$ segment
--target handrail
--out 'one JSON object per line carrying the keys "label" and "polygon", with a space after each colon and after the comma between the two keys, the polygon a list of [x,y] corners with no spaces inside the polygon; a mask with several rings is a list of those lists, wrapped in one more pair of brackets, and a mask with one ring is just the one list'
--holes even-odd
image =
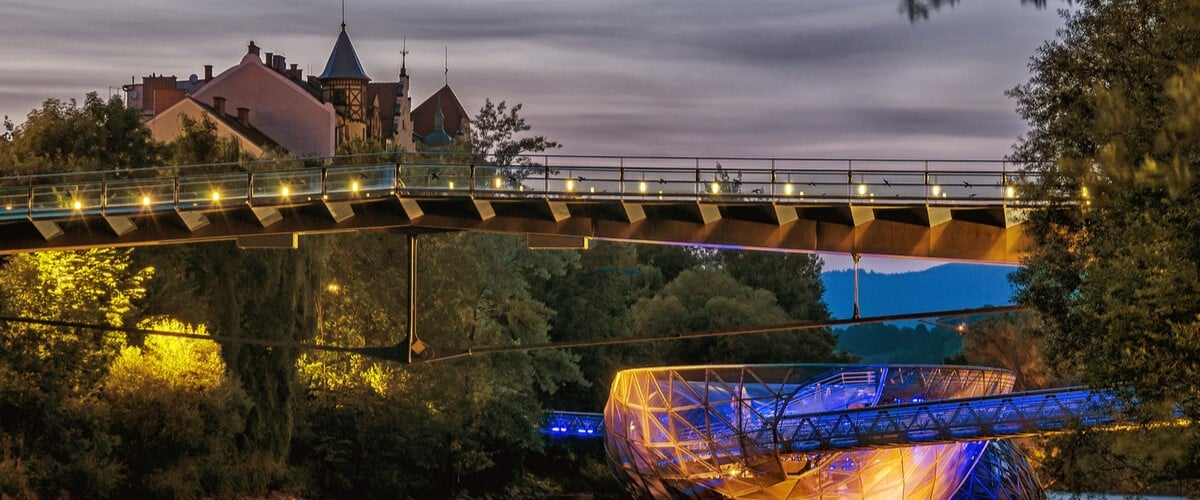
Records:
{"label": "handrail", "polygon": [[[243,202],[252,206],[282,206],[321,201],[342,201],[383,196],[436,197],[468,196],[489,199],[544,199],[552,201],[614,200],[647,203],[689,201],[704,203],[844,203],[865,205],[988,206],[1035,206],[1071,200],[1021,200],[1018,195],[1019,183],[1038,177],[1036,172],[1026,172],[1015,178],[1008,161],[954,160],[834,160],[845,168],[833,168],[817,159],[716,159],[696,157],[662,157],[539,155],[540,165],[496,165],[483,162],[456,164],[399,161],[404,153],[389,153],[391,162],[334,164],[330,161],[369,157],[365,154],[326,158],[320,163],[298,168],[248,170],[241,164],[215,164],[120,171],[99,171],[0,178],[0,220],[58,220],[80,214],[97,215],[145,210],[216,210],[225,202]],[[871,162],[912,165],[912,170],[869,168]],[[256,164],[290,168],[296,160],[286,159]],[[196,168],[215,165],[238,166],[236,170],[201,171]],[[997,165],[999,169],[969,169],[965,166]],[[138,177],[134,172],[156,174]]]}

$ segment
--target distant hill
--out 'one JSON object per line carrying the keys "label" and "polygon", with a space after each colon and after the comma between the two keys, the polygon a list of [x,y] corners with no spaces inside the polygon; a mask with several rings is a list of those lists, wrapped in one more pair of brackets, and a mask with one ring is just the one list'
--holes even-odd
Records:
{"label": "distant hill", "polygon": [[[1007,277],[1016,268],[1007,266],[966,264],[945,264],[922,271],[893,274],[860,272],[859,304],[861,316],[872,316],[927,311],[948,310],[1012,304],[1013,291]],[[823,272],[821,278],[826,288],[824,298],[834,318],[850,318],[853,311],[853,270]]]}
{"label": "distant hill", "polygon": [[[1015,268],[1004,266],[961,264],[946,264],[922,271],[894,274],[860,272],[860,312],[862,317],[927,311],[951,310],[1011,304],[1012,289],[1007,277]],[[941,363],[943,359],[960,354],[962,342],[957,333],[950,329],[909,321],[892,324],[860,325],[834,331],[839,335],[838,349],[860,356],[865,363]],[[853,310],[853,270],[822,273],[821,278],[826,288],[825,299],[834,318],[851,318]],[[930,318],[935,323],[950,324],[969,319],[961,318]]]}

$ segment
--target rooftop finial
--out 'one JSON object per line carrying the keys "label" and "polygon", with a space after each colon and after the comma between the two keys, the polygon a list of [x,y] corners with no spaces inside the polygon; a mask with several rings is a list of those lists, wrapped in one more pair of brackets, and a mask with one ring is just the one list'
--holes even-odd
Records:
{"label": "rooftop finial", "polygon": [[448,46],[444,46],[444,65],[445,85],[448,86]]}
{"label": "rooftop finial", "polygon": [[342,13],[341,29],[344,31],[346,27],[345,8],[345,0],[341,0]]}
{"label": "rooftop finial", "polygon": [[402,40],[402,49],[400,52],[402,56],[402,66],[400,72],[401,76],[406,74],[406,57],[409,52],[406,48],[406,36]]}

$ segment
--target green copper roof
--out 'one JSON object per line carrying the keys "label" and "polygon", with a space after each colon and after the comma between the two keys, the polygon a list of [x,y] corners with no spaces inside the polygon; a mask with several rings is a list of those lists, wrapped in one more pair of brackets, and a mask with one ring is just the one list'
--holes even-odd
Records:
{"label": "green copper roof", "polygon": [[339,35],[323,72],[318,78],[322,79],[339,78],[346,78],[370,80],[363,69],[343,24],[341,33]]}
{"label": "green copper roof", "polygon": [[440,99],[434,114],[434,130],[425,136],[422,141],[428,146],[432,146],[436,147],[450,144],[453,140],[451,136],[444,131],[444,115],[442,111]]}

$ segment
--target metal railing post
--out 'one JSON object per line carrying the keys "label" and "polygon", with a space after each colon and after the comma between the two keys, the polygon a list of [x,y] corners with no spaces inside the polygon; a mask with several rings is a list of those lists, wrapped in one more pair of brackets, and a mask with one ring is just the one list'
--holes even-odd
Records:
{"label": "metal railing post", "polygon": [[776,161],[773,157],[770,162],[771,166],[770,176],[771,184],[771,198],[774,200],[776,197],[776,188],[777,178],[776,165]]}
{"label": "metal railing post", "polygon": [[247,193],[246,197],[248,205],[253,205],[253,194],[254,176],[254,172],[248,173],[247,188]]}
{"label": "metal railing post", "polygon": [[701,175],[699,163],[699,158],[695,158],[696,190],[695,195],[697,200],[699,200],[701,192],[703,192]]}
{"label": "metal railing post", "polygon": [[928,160],[923,162],[924,166],[923,184],[924,196],[924,200],[926,205],[928,205],[930,200],[929,199],[930,190],[929,179],[929,167]]}
{"label": "metal railing post", "polygon": [[852,160],[847,160],[848,167],[847,176],[847,191],[848,201],[853,200],[853,175]]}
{"label": "metal railing post", "polygon": [[624,190],[625,178],[625,169],[623,163],[623,156],[619,160],[619,191],[618,189],[620,199],[624,201],[625,188]]}
{"label": "metal railing post", "polygon": [[476,187],[476,166],[472,163],[469,169],[470,184],[469,191],[469,195],[474,198]]}

